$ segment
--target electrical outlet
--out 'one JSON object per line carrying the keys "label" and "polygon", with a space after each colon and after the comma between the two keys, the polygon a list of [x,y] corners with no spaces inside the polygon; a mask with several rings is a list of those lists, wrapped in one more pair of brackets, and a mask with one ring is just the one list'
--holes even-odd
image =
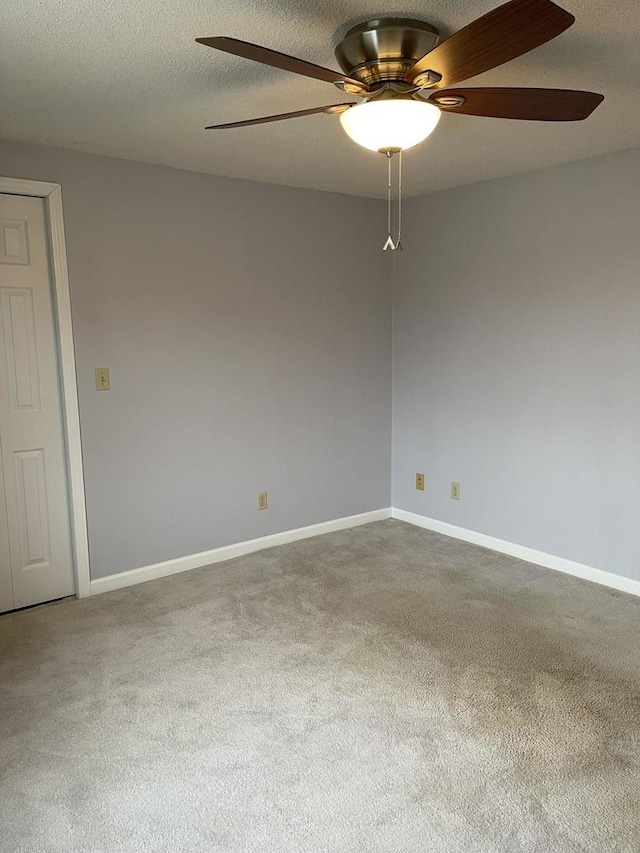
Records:
{"label": "electrical outlet", "polygon": [[415,486],[416,490],[424,491],[425,487],[425,475],[422,473],[416,473]]}
{"label": "electrical outlet", "polygon": [[267,491],[259,491],[257,494],[257,510],[267,510]]}
{"label": "electrical outlet", "polygon": [[95,368],[95,378],[96,390],[101,391],[110,390],[110,383],[109,368]]}
{"label": "electrical outlet", "polygon": [[451,481],[451,499],[460,500],[461,492],[460,482]]}

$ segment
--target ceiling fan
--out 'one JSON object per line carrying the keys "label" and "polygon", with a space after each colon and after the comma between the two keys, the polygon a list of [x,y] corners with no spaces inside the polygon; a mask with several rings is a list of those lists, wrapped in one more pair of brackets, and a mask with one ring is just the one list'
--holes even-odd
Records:
{"label": "ceiling fan", "polygon": [[[450,88],[522,55],[558,36],[574,23],[575,17],[549,0],[510,0],[442,41],[437,30],[428,22],[402,18],[380,18],[363,22],[351,28],[334,49],[341,72],[325,68],[271,49],[229,37],[197,38],[197,42],[222,51],[284,70],[333,84],[343,92],[364,99],[363,103],[353,101],[211,126],[205,129],[230,129],[322,113],[338,114],[345,132],[358,144],[387,155],[391,170],[391,157],[424,141],[434,130],[443,112],[507,119],[546,121],[579,121],[587,118],[604,99],[600,94],[580,91],[532,88]],[[395,244],[389,235],[385,248],[401,248],[400,239]]]}
{"label": "ceiling fan", "polygon": [[[386,150],[371,127],[359,129],[360,124],[384,124],[383,111],[389,123],[396,123],[395,112],[377,109],[378,119],[368,107],[391,101],[397,109],[403,101],[405,124],[414,113],[417,124],[436,125],[439,115],[419,109],[426,106],[438,111],[499,118],[544,121],[576,121],[586,119],[603,100],[603,95],[579,91],[531,88],[449,88],[524,54],[559,35],[574,23],[575,17],[549,0],[510,0],[441,42],[437,30],[426,22],[411,19],[383,18],[366,21],[351,28],[334,50],[342,72],[331,70],[261,46],[227,37],[197,38],[197,42],[216,49],[288,71],[334,84],[344,92],[364,98],[366,103],[349,102],[211,126],[206,129],[228,129],[322,113],[341,114],[344,129],[362,145],[363,135],[373,150]],[[424,138],[414,141],[419,132],[417,127],[408,142],[416,144]],[[406,144],[389,146],[407,148],[413,146]]]}

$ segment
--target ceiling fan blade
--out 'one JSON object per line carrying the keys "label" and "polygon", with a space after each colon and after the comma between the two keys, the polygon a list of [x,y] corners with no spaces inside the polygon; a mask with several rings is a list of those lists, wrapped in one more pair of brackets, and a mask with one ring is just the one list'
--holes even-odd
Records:
{"label": "ceiling fan blade", "polygon": [[351,103],[336,104],[281,114],[222,124],[209,126],[204,129],[229,129],[272,122],[311,115],[321,113],[338,114],[355,105],[355,101]]}
{"label": "ceiling fan blade", "polygon": [[480,116],[510,119],[545,121],[579,121],[587,118],[604,99],[603,95],[588,92],[568,90],[529,88],[461,88],[435,92],[428,100],[444,111]]}
{"label": "ceiling fan blade", "polygon": [[264,47],[230,37],[211,37],[209,38],[197,38],[196,42],[228,53],[294,73],[331,83],[340,83],[347,84],[345,90],[353,94],[364,93],[368,91],[368,87],[364,84],[345,76],[342,72],[334,71]]}
{"label": "ceiling fan blade", "polygon": [[557,36],[573,24],[576,18],[549,0],[510,0],[454,34],[416,62],[408,72],[408,81],[413,82],[418,75],[428,70],[434,71],[442,76],[441,86],[448,86],[471,78],[524,54]]}

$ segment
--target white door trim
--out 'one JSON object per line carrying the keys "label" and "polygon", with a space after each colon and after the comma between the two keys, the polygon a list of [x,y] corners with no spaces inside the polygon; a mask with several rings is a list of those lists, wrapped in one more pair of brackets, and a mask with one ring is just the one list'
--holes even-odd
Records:
{"label": "white door trim", "polygon": [[56,331],[61,377],[62,405],[66,451],[74,571],[77,597],[84,597],[91,594],[85,494],[75,359],[61,188],[60,184],[11,178],[0,177],[0,193],[43,198],[48,231]]}

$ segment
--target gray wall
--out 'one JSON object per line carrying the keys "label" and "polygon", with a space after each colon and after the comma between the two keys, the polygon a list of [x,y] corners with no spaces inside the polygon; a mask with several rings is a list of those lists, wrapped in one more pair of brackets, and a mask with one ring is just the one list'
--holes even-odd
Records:
{"label": "gray wall", "polygon": [[[92,573],[95,577],[389,504],[391,281],[389,257],[380,254],[376,226],[385,227],[381,202],[218,178],[54,149],[0,143],[0,174],[63,184],[86,474]],[[640,579],[640,151],[631,151],[432,195],[407,202],[403,253],[395,256],[393,505],[625,575]],[[111,367],[112,392],[94,391],[94,367]],[[256,491],[269,489],[269,511],[255,511]],[[459,504],[448,497],[452,478],[463,484]],[[426,492],[414,491],[414,474],[427,473]]]}
{"label": "gray wall", "polygon": [[[635,150],[441,193],[410,201],[405,212],[405,252],[395,259],[393,505],[408,510],[640,580],[640,151]],[[425,494],[414,491],[415,471],[428,475]],[[449,498],[450,480],[461,481],[461,502]]]}
{"label": "gray wall", "polygon": [[[243,540],[389,505],[391,397],[391,268],[370,231],[370,223],[385,220],[381,202],[225,179],[42,147],[0,143],[0,175],[62,183],[66,225],[86,479],[91,563],[93,578]],[[94,367],[111,368],[111,392],[94,391]],[[256,491],[268,489],[269,510],[256,512]]]}

